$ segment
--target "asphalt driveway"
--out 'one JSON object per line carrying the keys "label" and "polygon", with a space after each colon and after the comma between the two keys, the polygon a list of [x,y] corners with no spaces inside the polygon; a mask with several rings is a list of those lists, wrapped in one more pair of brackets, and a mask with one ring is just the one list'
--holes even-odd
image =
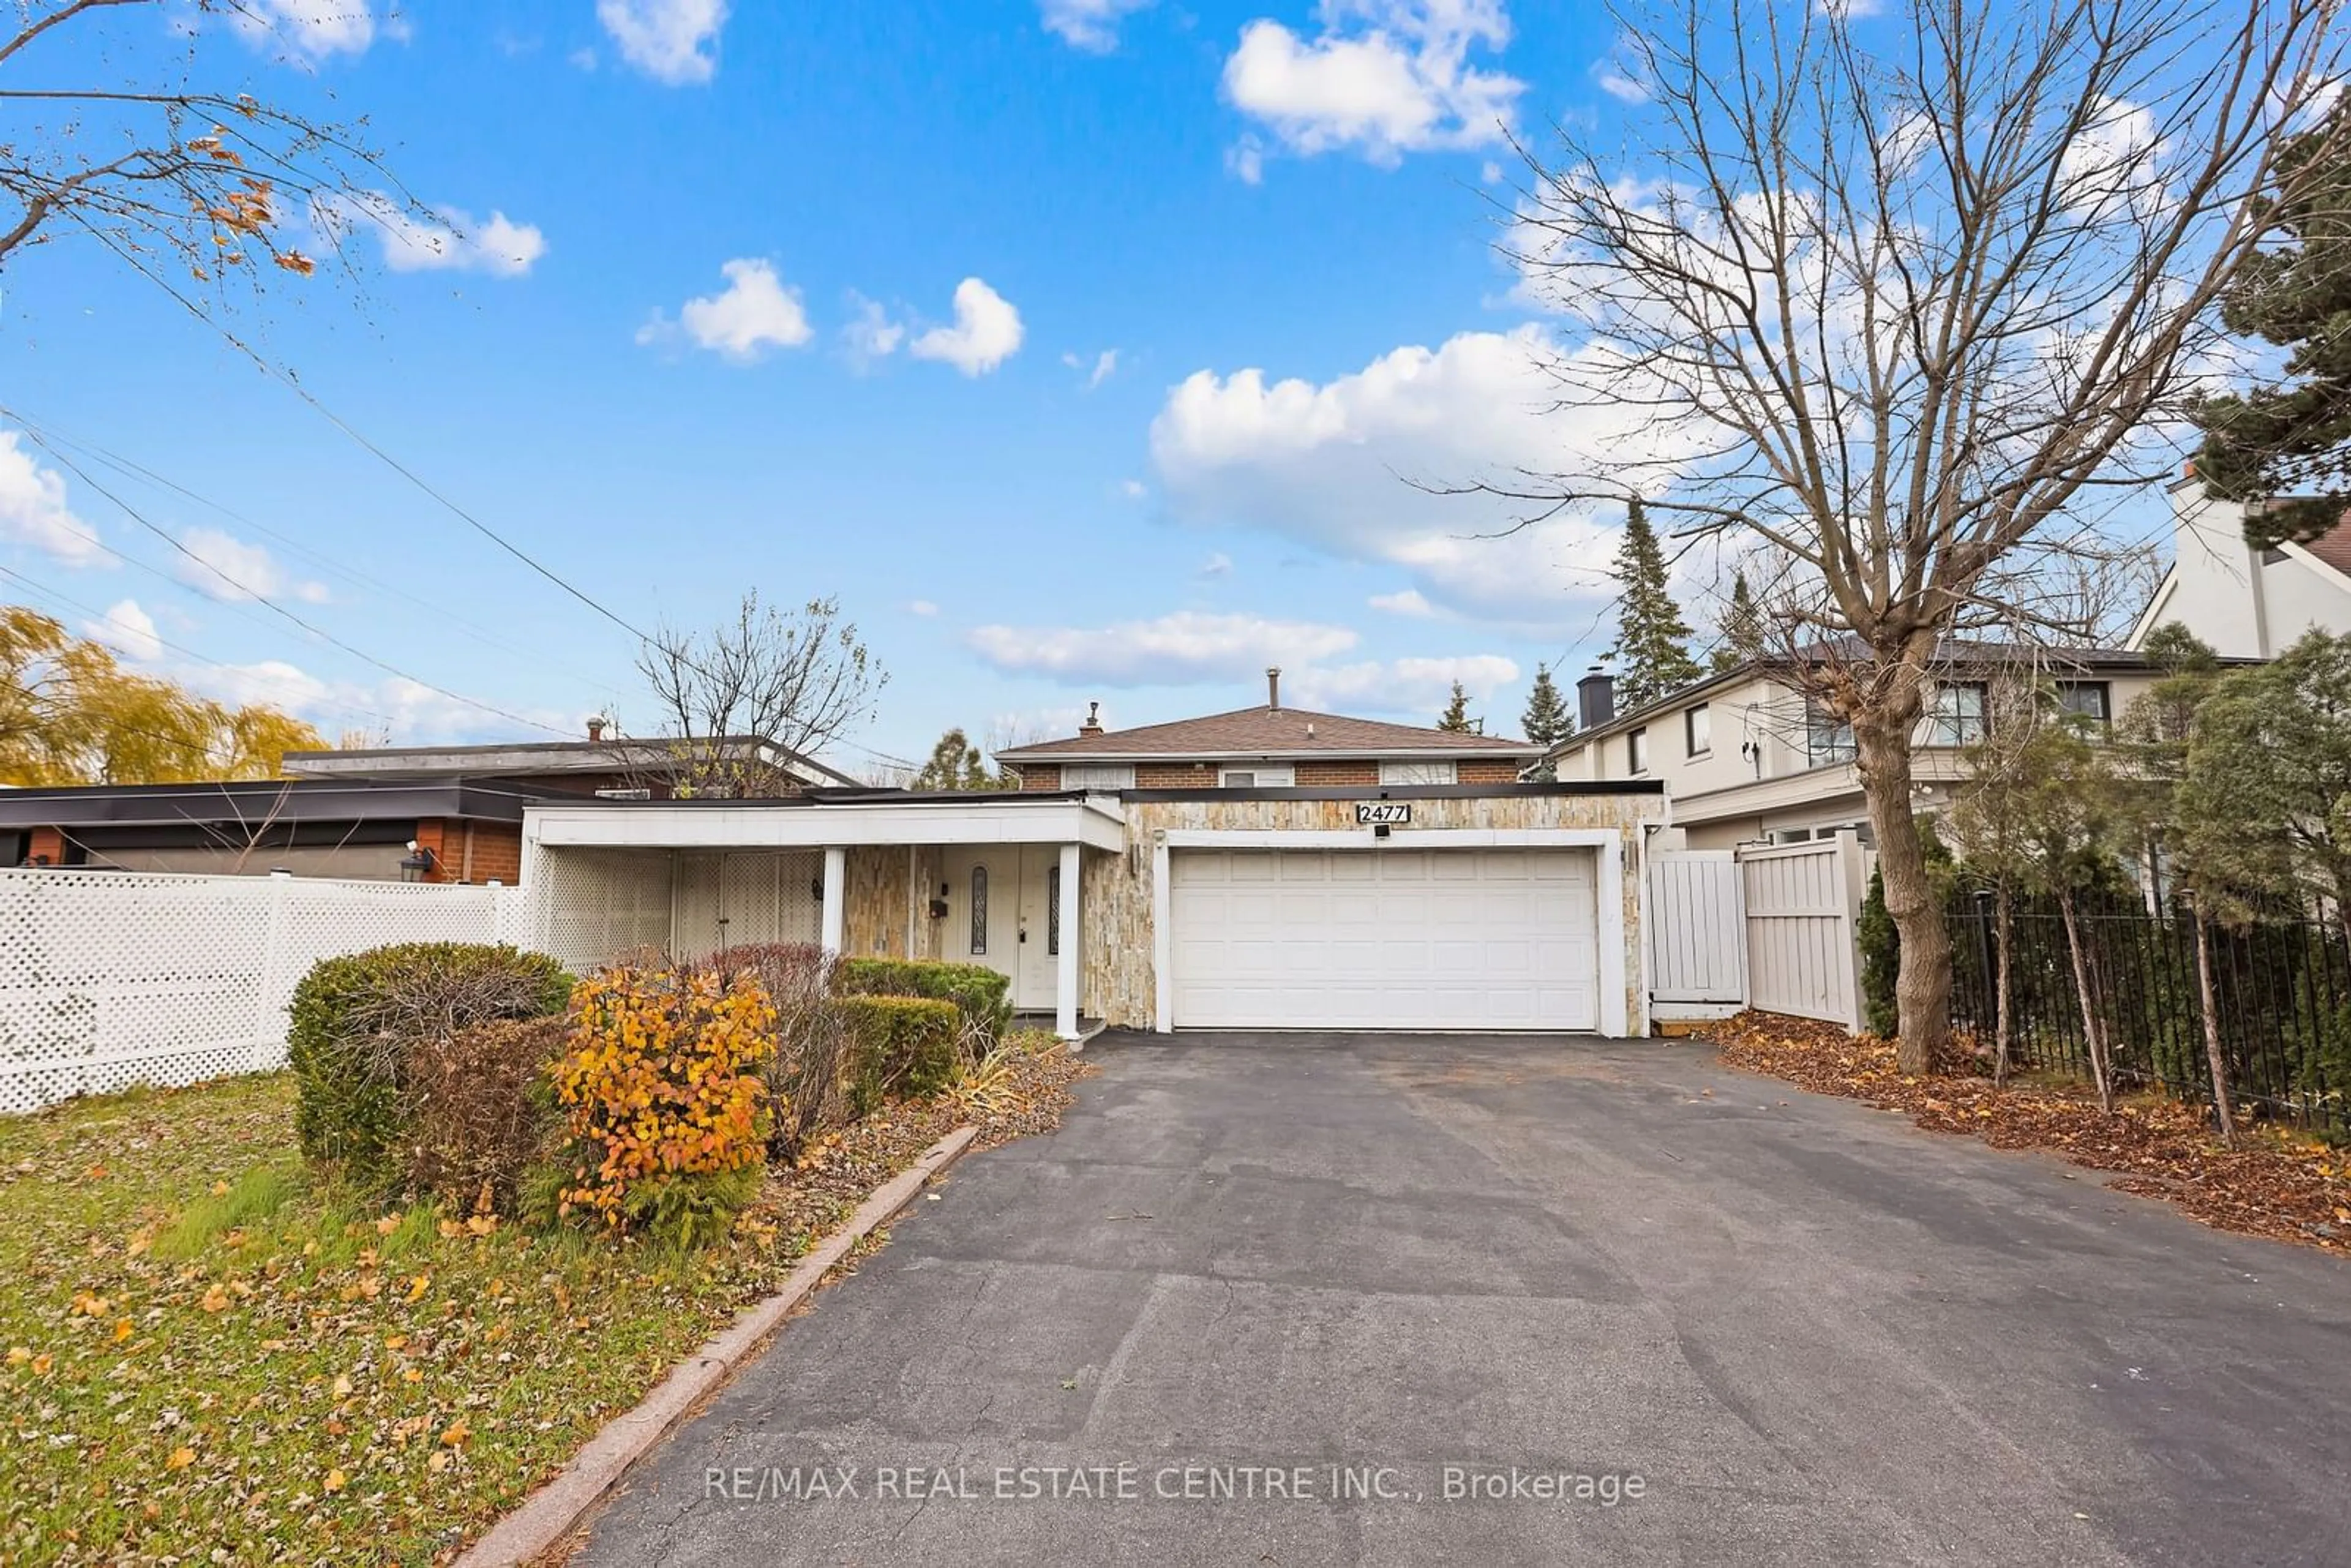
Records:
{"label": "asphalt driveway", "polygon": [[1189,1036],[1098,1041],[1102,1067],[1061,1132],[966,1160],[857,1274],[839,1284],[631,1481],[578,1561],[597,1563],[2351,1563],[2351,1270],[2318,1254],[2214,1232],[2045,1160],[1913,1131],[1903,1119],[1719,1069],[1704,1048],[1645,1041]]}

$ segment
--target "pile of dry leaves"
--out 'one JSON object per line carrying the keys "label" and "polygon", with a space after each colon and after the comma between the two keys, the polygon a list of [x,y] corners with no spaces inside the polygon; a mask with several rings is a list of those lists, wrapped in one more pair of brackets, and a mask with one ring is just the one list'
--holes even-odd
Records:
{"label": "pile of dry leaves", "polygon": [[2259,1128],[2246,1132],[2234,1151],[2220,1145],[2203,1108],[2152,1096],[2126,1100],[2108,1116],[2086,1089],[2014,1083],[2000,1090],[1982,1075],[1906,1075],[1897,1070],[1893,1043],[1823,1023],[1750,1010],[1708,1029],[1727,1064],[1908,1114],[1922,1129],[1977,1135],[1997,1147],[2045,1149],[2077,1166],[2119,1175],[2110,1186],[2161,1197],[2215,1228],[2341,1250],[2351,1248],[2351,1155],[2282,1130]]}

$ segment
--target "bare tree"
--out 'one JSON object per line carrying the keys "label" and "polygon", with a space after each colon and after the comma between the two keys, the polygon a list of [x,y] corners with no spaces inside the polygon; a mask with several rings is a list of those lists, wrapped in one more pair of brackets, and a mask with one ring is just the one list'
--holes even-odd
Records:
{"label": "bare tree", "polygon": [[2167,473],[2187,402],[2217,369],[2217,303],[2264,239],[2282,185],[2297,177],[2275,157],[2280,131],[2306,124],[2336,74],[2338,0],[2090,0],[2023,9],[1915,0],[1865,17],[1859,5],[1757,0],[1657,0],[1656,10],[1619,15],[1651,133],[1632,154],[1605,153],[1570,131],[1556,162],[1534,157],[1511,247],[1530,283],[1562,313],[1552,369],[1562,409],[1610,429],[1551,473],[1476,486],[1524,503],[1520,526],[1642,494],[1680,537],[1764,541],[1790,564],[1792,587],[1778,598],[1791,639],[1851,648],[1813,677],[1819,702],[1850,729],[1903,954],[1899,989],[1902,1065],[1921,1071],[1949,1047],[1949,945],[1911,814],[1912,745],[1946,641],[1976,622],[2070,636],[2037,602],[2045,582],[2106,551],[2109,503]]}
{"label": "bare tree", "polygon": [[[298,240],[316,232],[335,245],[354,218],[397,224],[412,218],[439,222],[410,197],[353,127],[328,123],[204,81],[205,57],[234,31],[267,45],[278,26],[300,26],[256,0],[16,0],[14,29],[0,28],[0,268],[20,250],[72,235],[93,241],[196,310],[188,285],[216,291],[233,278],[258,284],[269,266],[308,277],[318,265]],[[159,55],[153,42],[177,35],[179,45]],[[135,62],[126,76],[109,68],[122,58]]]}
{"label": "bare tree", "polygon": [[761,603],[756,591],[745,593],[734,619],[706,632],[688,633],[664,624],[641,648],[637,662],[658,710],[662,734],[626,742],[638,773],[674,795],[751,798],[793,793],[799,786],[792,766],[868,717],[887,676],[871,658],[853,624],[841,622],[837,599],[814,600],[790,614]]}

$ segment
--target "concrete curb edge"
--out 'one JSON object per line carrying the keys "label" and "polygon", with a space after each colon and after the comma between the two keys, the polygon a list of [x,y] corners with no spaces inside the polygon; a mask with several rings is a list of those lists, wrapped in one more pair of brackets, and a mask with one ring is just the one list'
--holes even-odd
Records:
{"label": "concrete curb edge", "polygon": [[848,1220],[798,1264],[778,1291],[753,1306],[674,1368],[638,1406],[609,1421],[555,1478],[538,1489],[455,1560],[455,1568],[509,1568],[530,1563],[563,1539],[601,1501],[635,1461],[659,1442],[698,1401],[723,1385],[863,1238],[907,1207],[928,1182],[952,1166],[977,1136],[977,1127],[965,1125],[930,1146],[906,1169],[873,1192]]}

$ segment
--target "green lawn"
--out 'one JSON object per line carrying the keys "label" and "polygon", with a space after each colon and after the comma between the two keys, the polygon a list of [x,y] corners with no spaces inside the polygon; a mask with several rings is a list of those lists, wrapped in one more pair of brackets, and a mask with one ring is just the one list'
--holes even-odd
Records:
{"label": "green lawn", "polygon": [[[454,1548],[559,1467],[608,1416],[632,1405],[682,1356],[775,1282],[852,1201],[863,1180],[762,1199],[726,1246],[693,1260],[572,1235],[550,1239],[435,1209],[361,1207],[313,1184],[291,1145],[292,1082],[282,1074],[71,1104],[41,1116],[0,1118],[0,1385],[7,1409],[0,1456],[0,1562],[87,1562],[152,1558],[426,1563]],[[898,1139],[887,1155],[900,1165],[922,1145]]]}

